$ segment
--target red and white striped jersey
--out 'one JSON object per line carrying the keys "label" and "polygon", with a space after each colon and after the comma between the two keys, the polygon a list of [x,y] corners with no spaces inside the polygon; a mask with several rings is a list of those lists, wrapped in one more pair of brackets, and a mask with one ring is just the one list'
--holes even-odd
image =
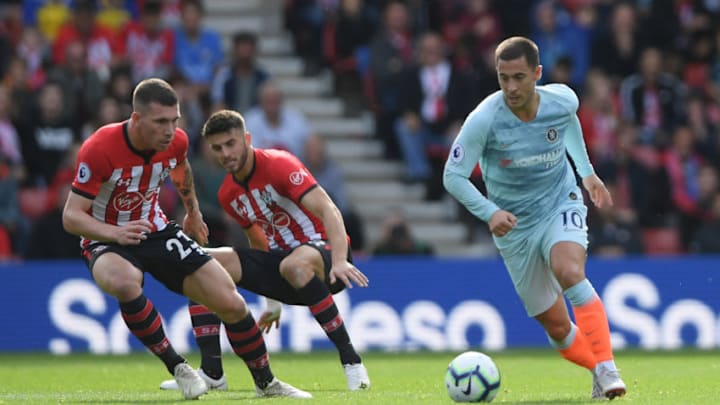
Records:
{"label": "red and white striped jersey", "polygon": [[[171,170],[186,159],[188,144],[188,136],[183,130],[178,128],[170,145],[165,151],[151,153],[135,150],[130,143],[126,121],[105,126],[99,129],[84,142],[78,153],[75,178],[72,184],[72,191],[94,201],[89,213],[98,221],[121,226],[132,220],[146,219],[153,224],[153,232],[163,230],[169,221],[161,209],[158,200],[161,186]],[[88,245],[93,241],[82,239],[82,246]]]}
{"label": "red and white striped jersey", "polygon": [[231,173],[226,176],[218,192],[218,199],[224,210],[236,220],[242,227],[247,228],[256,223],[262,227],[271,249],[289,250],[309,241],[327,239],[322,221],[303,206],[300,201],[305,194],[317,187],[318,183],[306,167],[293,155],[284,151],[272,149],[254,149],[255,162],[246,183],[237,182]]}

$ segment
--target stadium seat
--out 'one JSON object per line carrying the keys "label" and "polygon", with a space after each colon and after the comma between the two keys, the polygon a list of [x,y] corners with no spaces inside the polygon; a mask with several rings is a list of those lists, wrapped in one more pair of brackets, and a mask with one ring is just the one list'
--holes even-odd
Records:
{"label": "stadium seat", "polygon": [[642,237],[644,245],[645,253],[649,255],[674,255],[682,253],[683,250],[678,229],[670,227],[664,227],[660,228],[647,228],[642,230]]}

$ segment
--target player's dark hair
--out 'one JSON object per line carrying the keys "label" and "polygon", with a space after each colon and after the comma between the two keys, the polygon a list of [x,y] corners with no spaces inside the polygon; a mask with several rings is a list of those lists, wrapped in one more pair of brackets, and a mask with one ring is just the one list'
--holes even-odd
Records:
{"label": "player's dark hair", "polygon": [[231,110],[221,110],[212,114],[204,124],[202,130],[202,136],[205,138],[216,134],[229,132],[233,129],[238,129],[243,134],[245,134],[246,130],[244,118],[239,112]]}
{"label": "player's dark hair", "polygon": [[525,37],[515,36],[506,39],[497,46],[495,53],[495,57],[496,65],[499,60],[507,61],[516,59],[522,57],[524,57],[530,67],[533,69],[539,66],[539,51],[537,45],[531,40]]}
{"label": "player's dark hair", "polygon": [[142,81],[134,88],[132,101],[133,105],[133,110],[137,111],[146,108],[153,102],[157,103],[163,106],[174,106],[178,104],[178,96],[174,89],[164,80],[156,78],[150,78]]}

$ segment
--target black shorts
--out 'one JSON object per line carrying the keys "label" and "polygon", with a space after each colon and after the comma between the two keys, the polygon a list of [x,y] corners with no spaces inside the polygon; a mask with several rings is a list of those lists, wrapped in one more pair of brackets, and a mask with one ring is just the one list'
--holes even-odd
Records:
{"label": "black shorts", "polygon": [[213,258],[192,239],[186,235],[176,223],[170,223],[164,230],[149,234],[147,239],[143,241],[138,245],[120,245],[116,243],[94,243],[83,250],[83,257],[91,270],[99,256],[110,252],[118,254],[140,270],[150,274],[169,289],[179,294],[183,295],[183,282],[186,276],[191,274]]}
{"label": "black shorts", "polygon": [[[268,252],[250,248],[236,247],[235,251],[239,256],[242,268],[242,278],[237,285],[245,290],[291,305],[305,305],[298,296],[296,290],[281,276],[279,268],[281,261],[293,251],[285,251],[275,250]],[[305,244],[314,248],[319,251],[323,259],[325,276],[325,282],[332,294],[336,294],[346,288],[341,279],[330,285],[329,273],[331,269],[331,252],[329,246],[323,241],[312,241]],[[352,256],[348,248],[348,261],[352,262]]]}

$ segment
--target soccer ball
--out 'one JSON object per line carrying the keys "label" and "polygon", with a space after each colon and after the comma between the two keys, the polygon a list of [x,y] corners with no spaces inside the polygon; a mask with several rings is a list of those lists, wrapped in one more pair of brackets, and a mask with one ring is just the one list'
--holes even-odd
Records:
{"label": "soccer ball", "polygon": [[459,355],[451,361],[447,369],[445,379],[445,383],[449,396],[456,402],[491,402],[495,397],[499,391],[501,379],[499,370],[493,361],[490,357],[482,353],[474,351],[468,351]]}

